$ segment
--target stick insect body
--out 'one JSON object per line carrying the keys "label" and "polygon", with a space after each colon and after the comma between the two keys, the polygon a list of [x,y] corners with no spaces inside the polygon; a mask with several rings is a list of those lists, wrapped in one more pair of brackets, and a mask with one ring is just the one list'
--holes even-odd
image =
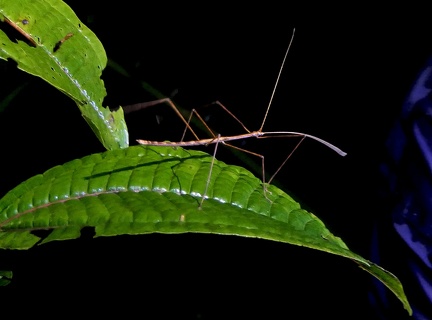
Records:
{"label": "stick insect body", "polygon": [[[264,132],[263,128],[269,112],[270,108],[283,67],[294,37],[294,30],[280,69],[270,100],[265,113],[260,129],[256,131],[250,131],[240,120],[218,101],[213,102],[221,107],[241,125],[247,133],[231,136],[226,136],[216,135],[208,126],[196,110],[193,109],[187,122],[172,101],[168,98],[161,99],[129,106],[127,111],[135,110],[162,103],[167,103],[175,112],[186,125],[181,141],[176,142],[164,141],[153,141],[138,139],[137,142],[143,145],[180,147],[195,146],[199,146],[215,144],[212,161],[205,190],[202,196],[199,208],[201,208],[203,202],[206,197],[207,191],[211,176],[213,166],[213,162],[216,154],[218,144],[221,143],[250,154],[260,157],[262,160],[262,176],[264,195],[266,195],[266,185],[269,184],[297,148],[305,138],[309,138],[319,142],[342,156],[346,156],[346,153],[332,144],[322,139],[312,135],[299,132],[289,131],[272,131]],[[287,137],[292,136],[302,137],[300,140],[282,164],[273,175],[267,183],[265,180],[264,156],[238,147],[227,143],[227,142],[255,137],[256,138],[267,138],[279,136]],[[201,140],[189,124],[194,113],[214,137]],[[188,141],[183,141],[187,129],[193,134],[196,140]]]}

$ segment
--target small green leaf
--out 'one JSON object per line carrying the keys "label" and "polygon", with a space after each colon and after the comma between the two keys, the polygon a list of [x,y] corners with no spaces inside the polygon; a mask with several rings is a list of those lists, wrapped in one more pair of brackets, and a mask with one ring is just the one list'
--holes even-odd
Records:
{"label": "small green leaf", "polygon": [[13,275],[12,271],[4,271],[0,270],[0,286],[5,286],[9,284],[11,280]]}
{"label": "small green leaf", "polygon": [[341,239],[333,235],[319,218],[301,208],[299,204],[277,187],[269,185],[265,194],[261,181],[243,168],[215,161],[206,196],[201,208],[200,204],[207,184],[212,157],[205,153],[178,148],[162,147],[136,146],[88,156],[53,168],[24,182],[0,199],[0,248],[13,249],[26,249],[34,245],[38,240],[32,232],[40,229],[53,231],[42,242],[78,238],[83,227],[94,227],[96,236],[111,236],[123,234],[170,233],[180,233],[193,232],[254,237],[293,244],[323,251],[351,259],[368,272],[386,284],[401,301],[406,309],[412,313],[401,284],[395,276],[351,251]]}
{"label": "small green leaf", "polygon": [[105,51],[95,34],[80,21],[70,7],[60,0],[0,0],[0,20],[8,24],[11,30],[9,35],[0,29],[0,58],[5,60],[12,59],[16,61],[19,69],[43,79],[67,95],[76,102],[83,116],[104,146],[109,150],[128,146],[128,132],[121,108],[112,112],[102,105],[106,92],[103,82],[100,78],[102,71],[106,67],[107,59]]}

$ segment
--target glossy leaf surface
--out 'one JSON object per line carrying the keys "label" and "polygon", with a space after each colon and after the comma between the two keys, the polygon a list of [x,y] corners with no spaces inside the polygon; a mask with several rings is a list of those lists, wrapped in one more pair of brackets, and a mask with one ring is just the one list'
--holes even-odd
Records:
{"label": "glossy leaf surface", "polygon": [[[0,201],[0,247],[7,249],[27,249],[39,242],[44,243],[55,240],[73,239],[79,237],[82,227],[94,227],[96,236],[111,236],[123,234],[170,233],[197,232],[254,237],[293,244],[319,250],[349,258],[388,286],[402,302],[410,313],[410,308],[401,284],[394,275],[349,250],[345,243],[329,231],[321,220],[311,213],[304,210],[288,195],[270,184],[265,195],[261,181],[243,168],[215,161],[206,197],[200,209],[200,203],[207,183],[212,157],[202,152],[166,147],[136,146],[88,156],[53,168],[22,183],[3,197]],[[46,238],[42,239],[31,233],[37,230],[53,230]]]}

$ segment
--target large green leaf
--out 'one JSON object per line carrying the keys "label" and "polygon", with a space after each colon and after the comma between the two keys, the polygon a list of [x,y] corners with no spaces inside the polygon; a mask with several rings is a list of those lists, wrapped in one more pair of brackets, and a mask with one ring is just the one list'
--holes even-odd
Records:
{"label": "large green leaf", "polygon": [[83,116],[104,146],[109,150],[128,146],[128,135],[122,108],[112,112],[102,105],[106,92],[103,82],[100,78],[102,71],[106,67],[107,59],[105,51],[95,34],[80,21],[70,7],[60,0],[0,0],[0,18],[3,22],[3,30],[10,29],[7,33],[0,29],[0,59],[12,59],[16,61],[20,69],[43,79],[66,94],[76,102]]}
{"label": "large green leaf", "polygon": [[[349,250],[345,243],[330,232],[319,218],[303,209],[288,195],[271,184],[264,193],[262,181],[243,168],[215,161],[205,200],[200,207],[213,157],[202,152],[166,147],[136,146],[88,156],[53,168],[24,182],[8,193],[0,201],[0,248],[15,249],[28,249],[37,243],[78,238],[82,228],[87,226],[94,227],[96,236],[110,236],[123,234],[172,233],[199,232],[262,238],[316,249],[348,258],[380,280],[401,300],[405,308],[412,313],[400,282],[394,275]],[[40,229],[53,231],[43,240],[31,233]]]}

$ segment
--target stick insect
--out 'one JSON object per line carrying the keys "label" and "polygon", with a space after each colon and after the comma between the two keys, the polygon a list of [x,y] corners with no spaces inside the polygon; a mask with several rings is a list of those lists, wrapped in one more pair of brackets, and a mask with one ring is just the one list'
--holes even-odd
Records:
{"label": "stick insect", "polygon": [[[276,175],[303,141],[304,139],[309,138],[319,142],[342,156],[346,156],[346,153],[334,145],[322,139],[312,135],[304,133],[291,131],[263,131],[279,81],[283,68],[294,38],[295,29],[294,29],[287,49],[284,56],[274,87],[259,130],[253,131],[249,130],[231,111],[218,101],[214,102],[232,117],[237,122],[238,122],[247,133],[229,136],[224,136],[214,133],[194,108],[190,114],[188,120],[185,119],[170,98],[166,98],[133,105],[127,106],[127,111],[137,110],[143,108],[163,103],[168,104],[186,125],[181,141],[176,142],[162,141],[152,141],[140,139],[136,140],[140,145],[159,146],[185,147],[192,146],[206,146],[211,144],[215,144],[215,146],[205,189],[200,202],[199,208],[201,208],[204,200],[206,197],[212,173],[214,161],[219,143],[223,144],[236,149],[261,158],[262,176],[262,180],[264,195],[266,195],[266,185],[270,184]],[[238,147],[227,142],[244,139],[253,138],[259,138],[282,137],[302,137],[287,157],[268,181],[265,181],[265,171],[264,156],[260,154]],[[203,139],[199,138],[190,125],[193,115],[195,115],[211,134],[212,138]],[[183,140],[188,129],[197,140],[183,141]]]}

